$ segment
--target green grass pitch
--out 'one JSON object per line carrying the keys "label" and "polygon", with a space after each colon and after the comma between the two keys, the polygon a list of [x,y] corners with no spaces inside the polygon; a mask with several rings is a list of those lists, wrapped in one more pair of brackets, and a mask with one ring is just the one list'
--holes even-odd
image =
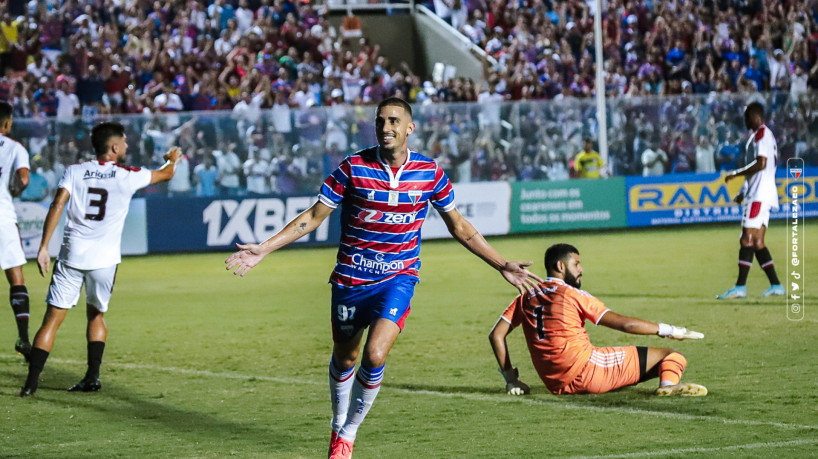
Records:
{"label": "green grass pitch", "polygon": [[[355,458],[568,457],[808,457],[818,455],[818,327],[818,304],[811,293],[805,301],[806,320],[789,322],[784,299],[757,299],[768,282],[755,262],[748,283],[751,299],[719,303],[713,298],[735,282],[739,224],[720,226],[603,232],[562,233],[490,239],[492,244],[509,259],[531,260],[541,275],[543,250],[553,242],[571,242],[580,249],[584,269],[583,286],[619,313],[690,327],[707,335],[701,342],[679,342],[629,335],[587,324],[595,345],[671,346],[683,352],[690,362],[683,379],[706,385],[711,393],[703,398],[654,398],[655,381],[598,396],[554,396],[548,393],[533,371],[519,330],[510,336],[511,355],[533,392],[528,398],[506,396],[486,335],[515,292],[496,273],[452,240],[423,243],[423,266],[410,317],[389,358],[383,388],[357,438]],[[272,255],[243,279],[224,271],[225,253],[130,257],[121,264],[108,320],[109,338],[102,369],[103,391],[94,394],[70,393],[63,390],[82,377],[85,368],[84,307],[71,312],[63,325],[34,398],[17,398],[27,369],[12,349],[16,332],[8,305],[0,316],[0,398],[2,402],[0,456],[49,458],[112,457],[280,458],[325,457],[329,435],[329,409],[326,368],[331,350],[328,277],[334,261],[335,248],[285,250]],[[32,261],[24,267],[32,302],[31,335],[42,320],[47,284]],[[766,237],[783,281],[787,262],[786,226],[776,221]],[[807,222],[806,288],[817,284],[818,264],[809,254],[817,245]]]}

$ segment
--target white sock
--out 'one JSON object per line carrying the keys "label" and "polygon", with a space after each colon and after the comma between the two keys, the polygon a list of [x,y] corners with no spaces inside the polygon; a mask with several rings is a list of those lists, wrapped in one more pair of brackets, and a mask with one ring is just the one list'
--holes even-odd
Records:
{"label": "white sock", "polygon": [[361,366],[358,371],[354,380],[350,397],[350,406],[345,423],[338,436],[350,441],[354,441],[357,433],[358,428],[363,421],[370,409],[380,389],[384,373],[384,366],[377,368],[369,368]]}
{"label": "white sock", "polygon": [[337,368],[334,358],[332,358],[329,367],[329,385],[331,398],[332,414],[331,427],[333,431],[339,432],[346,420],[349,404],[349,398],[353,383],[353,379],[354,367],[342,371]]}

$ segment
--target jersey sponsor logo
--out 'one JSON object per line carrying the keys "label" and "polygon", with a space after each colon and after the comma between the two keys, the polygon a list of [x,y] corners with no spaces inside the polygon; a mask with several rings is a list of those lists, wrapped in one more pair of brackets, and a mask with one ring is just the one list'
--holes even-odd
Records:
{"label": "jersey sponsor logo", "polygon": [[370,209],[368,210],[363,210],[358,214],[358,218],[363,221],[369,223],[378,223],[398,225],[414,223],[416,219],[416,213],[400,213],[384,212]]}
{"label": "jersey sponsor logo", "polygon": [[382,261],[383,256],[381,253],[380,262],[378,259],[374,260],[365,257],[359,253],[352,256],[352,262],[356,270],[376,274],[380,274],[390,272],[394,272],[403,270],[405,266],[404,262],[399,260],[390,262]]}
{"label": "jersey sponsor logo", "polygon": [[103,173],[96,171],[86,170],[83,176],[83,180],[92,179],[106,179],[115,178],[116,170],[112,170],[107,173]]}

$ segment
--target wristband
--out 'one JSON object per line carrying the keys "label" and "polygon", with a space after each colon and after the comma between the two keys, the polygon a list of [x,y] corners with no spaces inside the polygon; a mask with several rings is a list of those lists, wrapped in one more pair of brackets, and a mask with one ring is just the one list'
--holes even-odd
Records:
{"label": "wristband", "polygon": [[518,372],[517,368],[513,368],[505,372],[502,368],[498,368],[499,373],[500,372],[504,379],[507,384],[518,380]]}

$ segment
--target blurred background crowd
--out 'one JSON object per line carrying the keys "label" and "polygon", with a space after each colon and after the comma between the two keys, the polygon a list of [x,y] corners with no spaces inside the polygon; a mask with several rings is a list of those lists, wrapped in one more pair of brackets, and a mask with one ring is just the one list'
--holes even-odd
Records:
{"label": "blurred background crowd", "polygon": [[[406,63],[390,63],[366,37],[351,36],[330,23],[328,5],[298,0],[5,0],[0,12],[0,99],[13,103],[17,127],[12,135],[27,143],[45,190],[53,189],[63,167],[88,155],[88,128],[101,116],[114,116],[129,123],[134,163],[151,166],[174,141],[185,147],[187,171],[169,187],[169,193],[213,195],[217,194],[313,192],[317,183],[345,154],[374,143],[371,106],[394,94],[417,104],[418,130],[411,147],[438,160],[456,181],[561,179],[613,175],[711,172],[741,163],[746,139],[741,116],[742,105],[755,97],[764,101],[783,159],[800,156],[813,166],[818,160],[818,29],[818,1],[706,0],[610,0],[603,3],[604,79],[608,105],[609,162],[594,159],[598,133],[594,95],[593,0],[437,0],[425,2],[436,14],[484,51],[485,73],[481,81],[456,76],[436,82],[419,77]],[[39,195],[34,186],[28,197]]]}

